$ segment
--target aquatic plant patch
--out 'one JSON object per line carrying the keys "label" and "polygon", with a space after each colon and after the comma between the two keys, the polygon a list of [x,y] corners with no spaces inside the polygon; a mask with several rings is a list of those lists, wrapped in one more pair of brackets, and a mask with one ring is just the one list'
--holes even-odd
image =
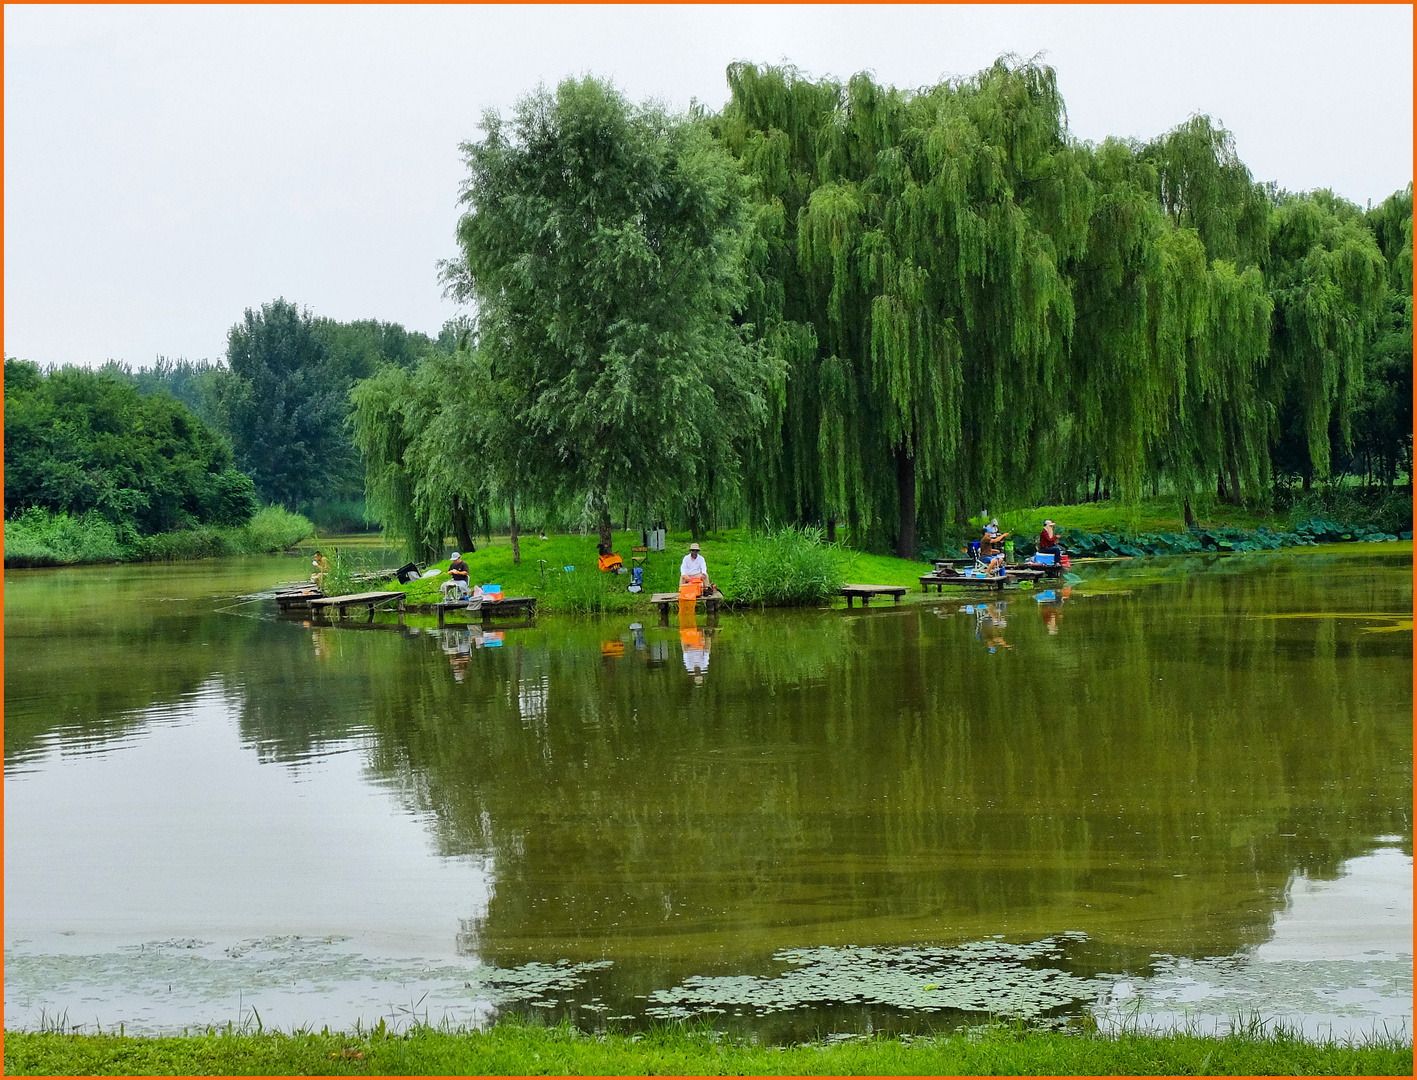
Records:
{"label": "aquatic plant patch", "polygon": [[764,1013],[837,1004],[878,1005],[929,1012],[956,1010],[1020,1019],[1038,1019],[1055,1010],[1095,998],[1104,981],[1077,977],[1061,967],[1067,942],[1087,939],[1082,933],[1068,933],[1032,942],[981,941],[948,948],[914,947],[817,948],[779,951],[774,958],[792,966],[778,977],[731,976],[691,977],[672,989],[652,992],[647,1014],[668,1020],[722,1012]]}

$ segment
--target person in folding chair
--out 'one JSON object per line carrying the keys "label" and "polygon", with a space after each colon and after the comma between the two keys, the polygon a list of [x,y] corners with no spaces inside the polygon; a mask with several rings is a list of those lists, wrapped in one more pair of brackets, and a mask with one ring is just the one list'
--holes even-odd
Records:
{"label": "person in folding chair", "polygon": [[997,519],[992,519],[985,528],[979,544],[979,552],[976,558],[976,569],[990,576],[1002,575],[1006,568],[1006,559],[1003,547],[1004,541],[1010,534],[999,531]]}

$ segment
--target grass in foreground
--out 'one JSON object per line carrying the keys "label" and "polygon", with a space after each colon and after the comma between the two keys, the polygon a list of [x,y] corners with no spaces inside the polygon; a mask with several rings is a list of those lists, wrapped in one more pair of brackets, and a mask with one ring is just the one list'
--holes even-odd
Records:
{"label": "grass in foreground", "polygon": [[883,1037],[773,1048],[702,1030],[673,1026],[640,1036],[580,1034],[568,1027],[549,1028],[508,1021],[482,1033],[420,1028],[406,1034],[217,1034],[157,1038],[10,1032],[5,1035],[5,1072],[10,1075],[97,1074],[194,1075],[231,1074],[418,1075],[422,1074],[685,1075],[823,1074],[838,1075],[1030,1075],[1049,1074],[1412,1075],[1412,1044],[1394,1039],[1360,1045],[1309,1042],[1281,1032],[1210,1037],[1196,1034],[1096,1036],[1042,1032],[1003,1026],[972,1033],[907,1040]]}

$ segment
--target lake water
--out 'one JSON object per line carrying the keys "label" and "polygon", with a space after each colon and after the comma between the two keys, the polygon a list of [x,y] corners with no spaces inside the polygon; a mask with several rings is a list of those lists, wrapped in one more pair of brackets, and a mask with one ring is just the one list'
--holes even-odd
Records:
{"label": "lake water", "polygon": [[1412,1029],[1413,579],[1410,547],[1354,544],[1341,548],[1098,565],[1072,590],[1017,592],[992,605],[954,597],[867,610],[725,614],[716,626],[547,617],[494,634],[391,622],[314,626],[242,597],[300,572],[294,559],[5,573],[5,1024],[161,1031],[212,1024],[351,1027],[356,1021],[481,1023],[510,1009],[593,1028],[703,1015],[774,1039],[977,1023],[990,1012],[1048,1023],[1222,1024],[1254,1016],[1338,1036]]}

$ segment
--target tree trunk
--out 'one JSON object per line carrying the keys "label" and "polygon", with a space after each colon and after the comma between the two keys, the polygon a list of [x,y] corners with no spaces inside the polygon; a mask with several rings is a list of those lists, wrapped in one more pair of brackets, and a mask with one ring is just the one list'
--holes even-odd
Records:
{"label": "tree trunk", "polygon": [[514,565],[519,565],[520,561],[519,534],[515,505],[515,497],[509,501],[509,512],[510,520],[509,533]]}
{"label": "tree trunk", "polygon": [[1095,502],[1099,501],[1101,493],[1101,488],[1102,478],[1100,472],[1095,477],[1094,489],[1090,501]]}
{"label": "tree trunk", "polygon": [[687,521],[692,540],[697,541],[701,539],[701,524],[699,513],[698,503],[696,499],[688,499],[686,504]]}
{"label": "tree trunk", "polygon": [[475,544],[473,540],[467,518],[467,512],[458,495],[453,495],[453,515],[454,535],[460,551],[467,552],[475,551]]}
{"label": "tree trunk", "polygon": [[1195,528],[1197,524],[1192,508],[1191,503],[1190,496],[1186,495],[1183,501],[1183,511],[1184,521],[1187,528]]}
{"label": "tree trunk", "polygon": [[903,447],[896,450],[896,460],[899,513],[899,528],[895,554],[900,558],[914,559],[916,540],[916,470],[914,458]]}
{"label": "tree trunk", "polygon": [[625,504],[622,521],[622,531],[629,531],[630,509],[629,505]]}
{"label": "tree trunk", "polygon": [[1312,473],[1310,470],[1306,470],[1303,474],[1302,479],[1302,490],[1305,494],[1311,491],[1312,483]]}
{"label": "tree trunk", "polygon": [[1238,471],[1238,464],[1235,456],[1232,452],[1228,457],[1228,466],[1231,502],[1237,506],[1242,505],[1243,501]]}
{"label": "tree trunk", "polygon": [[1230,502],[1223,470],[1218,470],[1216,490],[1217,500],[1223,502]]}
{"label": "tree trunk", "polygon": [[608,503],[602,501],[600,517],[598,524],[598,542],[603,553],[611,553],[613,546],[613,528]]}
{"label": "tree trunk", "polygon": [[826,524],[826,541],[833,544],[836,540],[836,532],[837,518],[833,513],[827,517]]}

